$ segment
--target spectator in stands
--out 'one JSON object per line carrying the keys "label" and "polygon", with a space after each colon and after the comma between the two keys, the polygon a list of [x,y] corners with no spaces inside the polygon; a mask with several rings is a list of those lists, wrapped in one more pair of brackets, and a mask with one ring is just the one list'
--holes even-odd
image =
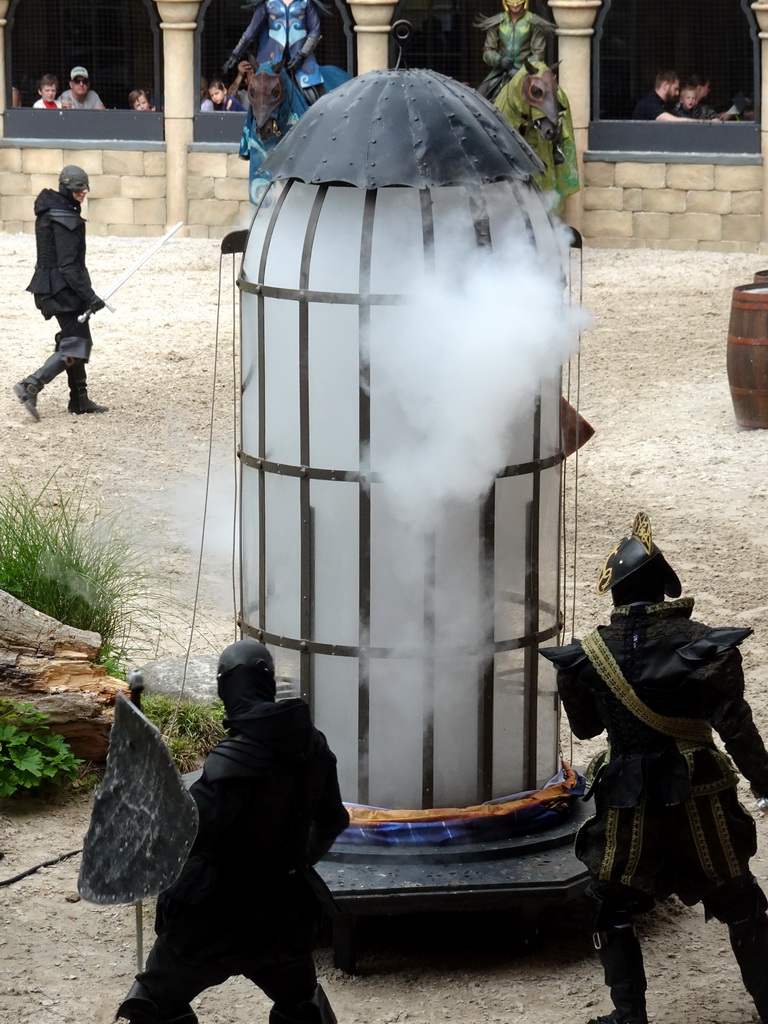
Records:
{"label": "spectator in stands", "polygon": [[701,76],[694,75],[689,78],[686,85],[695,88],[697,101],[692,113],[693,117],[698,120],[713,120],[718,117],[715,109],[705,102],[710,92],[710,81],[708,77],[703,75]]}
{"label": "spectator in stands", "polygon": [[632,119],[636,120],[659,121],[672,121],[683,120],[670,112],[678,98],[680,90],[680,82],[678,74],[672,70],[663,70],[656,77],[654,90],[638,102],[632,114]]}
{"label": "spectator in stands", "polygon": [[213,105],[213,111],[244,112],[245,108],[237,99],[229,95],[224,84],[221,80],[214,80],[209,85],[208,93]]}
{"label": "spectator in stands", "polygon": [[90,88],[90,77],[86,68],[82,66],[74,66],[70,73],[69,89],[62,93],[59,97],[63,109],[76,109],[83,110],[106,109],[97,93]]}
{"label": "spectator in stands", "polygon": [[673,112],[676,117],[690,119],[694,119],[696,116],[694,112],[697,104],[697,90],[695,86],[687,84],[680,90],[679,101],[675,107]]}
{"label": "spectator in stands", "polygon": [[131,109],[138,111],[154,111],[155,107],[152,107],[150,97],[146,90],[142,89],[135,89],[129,95],[129,105]]}
{"label": "spectator in stands", "polygon": [[248,60],[241,60],[237,66],[237,76],[227,89],[228,94],[235,97],[245,110],[249,103],[246,85],[246,77],[250,67]]}
{"label": "spectator in stands", "polygon": [[200,98],[201,104],[199,109],[203,112],[212,112],[214,109],[213,103],[208,94],[208,82],[205,77],[201,77],[200,84]]}
{"label": "spectator in stands", "polygon": [[39,99],[33,104],[33,108],[54,109],[61,109],[61,102],[55,99],[58,91],[58,81],[55,75],[51,74],[44,74],[38,82],[38,87]]}
{"label": "spectator in stands", "polygon": [[19,89],[14,86],[12,89],[12,108],[20,108],[22,105],[22,99],[21,94]]}

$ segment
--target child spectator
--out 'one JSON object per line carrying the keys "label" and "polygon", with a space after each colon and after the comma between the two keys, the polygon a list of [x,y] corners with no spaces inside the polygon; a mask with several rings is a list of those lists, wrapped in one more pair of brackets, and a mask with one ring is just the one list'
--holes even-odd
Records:
{"label": "child spectator", "polygon": [[695,119],[694,110],[697,104],[697,90],[695,86],[688,84],[681,89],[679,97],[679,101],[675,107],[673,112],[676,117],[690,119]]}
{"label": "child spectator", "polygon": [[154,111],[155,107],[152,107],[149,95],[144,89],[135,89],[129,95],[129,105],[131,109],[138,111]]}
{"label": "child spectator", "polygon": [[205,77],[201,77],[200,84],[200,99],[201,103],[200,108],[201,112],[211,112],[214,110],[213,103],[208,95],[208,82]]}
{"label": "child spectator", "polygon": [[58,81],[55,75],[51,74],[44,74],[38,82],[38,91],[40,98],[33,104],[33,108],[54,109],[61,109],[61,103],[55,98],[58,91]]}
{"label": "child spectator", "polygon": [[214,80],[209,85],[208,93],[213,105],[214,111],[226,111],[230,112],[235,111],[244,112],[245,108],[237,99],[229,95],[223,82],[219,80]]}

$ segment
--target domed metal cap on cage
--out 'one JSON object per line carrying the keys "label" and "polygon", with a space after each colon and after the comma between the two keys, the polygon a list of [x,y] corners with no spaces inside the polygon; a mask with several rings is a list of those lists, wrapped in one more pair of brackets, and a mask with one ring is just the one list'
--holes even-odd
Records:
{"label": "domed metal cap on cage", "polygon": [[277,180],[291,179],[313,184],[343,183],[370,190],[390,186],[435,187],[450,185],[487,184],[504,180],[525,179],[543,169],[543,164],[515,129],[477,92],[429,69],[370,71],[320,97],[262,165]]}

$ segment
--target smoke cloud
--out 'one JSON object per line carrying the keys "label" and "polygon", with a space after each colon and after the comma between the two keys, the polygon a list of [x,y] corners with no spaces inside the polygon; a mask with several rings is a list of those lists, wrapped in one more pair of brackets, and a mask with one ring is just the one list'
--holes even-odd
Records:
{"label": "smoke cloud", "polygon": [[369,354],[374,391],[390,403],[396,438],[382,458],[375,450],[371,469],[382,481],[399,516],[414,527],[431,521],[444,503],[473,500],[488,490],[497,472],[509,463],[517,419],[528,415],[543,379],[559,375],[561,366],[576,351],[579,331],[588,321],[582,309],[564,304],[563,266],[542,256],[525,236],[491,252],[473,247],[457,251],[448,262],[450,269],[423,279],[405,318],[401,308],[393,311],[391,331],[386,314],[372,325]]}

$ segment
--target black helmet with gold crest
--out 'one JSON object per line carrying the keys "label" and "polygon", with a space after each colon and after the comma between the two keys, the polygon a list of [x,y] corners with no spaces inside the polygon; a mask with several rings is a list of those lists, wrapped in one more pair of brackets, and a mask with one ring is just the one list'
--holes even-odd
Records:
{"label": "black helmet with gold crest", "polygon": [[655,600],[665,594],[674,599],[681,595],[681,582],[662,553],[653,542],[650,518],[645,512],[639,512],[634,519],[631,536],[623,538],[609,554],[600,572],[596,589],[599,594],[605,594],[619,585],[619,592],[614,592],[614,599],[617,604],[627,603],[631,600]]}

